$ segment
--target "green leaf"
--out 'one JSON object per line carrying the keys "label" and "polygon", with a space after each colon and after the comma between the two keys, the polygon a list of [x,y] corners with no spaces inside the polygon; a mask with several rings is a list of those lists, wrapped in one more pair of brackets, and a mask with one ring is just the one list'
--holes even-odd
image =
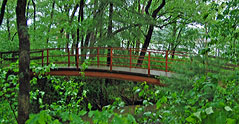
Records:
{"label": "green leaf", "polygon": [[89,102],[88,105],[88,109],[91,110],[92,106]]}
{"label": "green leaf", "polygon": [[228,118],[227,117],[226,124],[236,124],[236,119]]}
{"label": "green leaf", "polygon": [[158,100],[156,104],[157,109],[159,109],[162,105],[160,100]]}
{"label": "green leaf", "polygon": [[143,114],[149,117],[150,116],[152,112],[148,111],[150,112],[146,112]]}
{"label": "green leaf", "polygon": [[130,124],[133,124],[131,123],[136,124],[136,120],[135,120],[134,116],[133,116],[130,114],[128,114],[127,118]]}
{"label": "green leaf", "polygon": [[192,114],[199,119],[201,122],[201,115],[200,117],[201,111],[197,112]]}
{"label": "green leaf", "polygon": [[186,118],[186,121],[193,123],[195,120],[192,116],[190,116]]}
{"label": "green leaf", "polygon": [[83,116],[88,112],[83,110],[79,112],[78,114],[79,116]]}
{"label": "green leaf", "polygon": [[160,99],[161,103],[166,103],[167,101],[167,97],[164,96]]}
{"label": "green leaf", "polygon": [[223,108],[227,111],[232,111],[232,109],[228,106],[226,106]]}
{"label": "green leaf", "polygon": [[207,115],[214,113],[213,109],[211,108],[213,107],[208,107],[210,108],[206,108],[205,111]]}

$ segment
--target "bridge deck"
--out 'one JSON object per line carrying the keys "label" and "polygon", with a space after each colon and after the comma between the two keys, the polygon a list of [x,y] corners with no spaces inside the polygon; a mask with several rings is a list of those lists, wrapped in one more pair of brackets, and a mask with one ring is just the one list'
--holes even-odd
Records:
{"label": "bridge deck", "polygon": [[[135,75],[139,75],[146,76],[150,75],[148,74],[148,69],[136,68],[120,67],[113,67],[112,70],[112,72],[117,73],[117,72],[120,73],[125,73]],[[85,70],[88,71],[101,71],[110,72],[110,67],[108,66],[87,66],[89,67]],[[170,72],[161,71],[155,70],[151,70],[150,74],[151,77],[158,76],[162,76],[171,77],[172,75],[172,73]],[[74,66],[70,66],[72,67],[59,67],[59,69],[71,69],[76,70],[78,69]]]}

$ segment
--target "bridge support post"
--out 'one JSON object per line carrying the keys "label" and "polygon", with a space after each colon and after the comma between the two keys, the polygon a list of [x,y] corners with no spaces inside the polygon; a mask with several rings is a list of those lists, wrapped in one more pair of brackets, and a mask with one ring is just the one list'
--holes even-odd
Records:
{"label": "bridge support post", "polygon": [[99,68],[99,48],[97,48],[97,65]]}
{"label": "bridge support post", "polygon": [[76,64],[77,70],[79,67],[79,48],[77,48],[76,59],[77,57],[76,61],[77,59]]}
{"label": "bridge support post", "polygon": [[49,64],[49,49],[47,49],[47,67]]}
{"label": "bridge support post", "polygon": [[42,50],[42,68],[44,65],[44,50]]}
{"label": "bridge support post", "polygon": [[148,76],[150,76],[150,54],[152,53],[148,52]]}
{"label": "bridge support post", "polygon": [[112,56],[113,58],[112,50],[114,49],[110,48],[110,71],[112,71]]}
{"label": "bridge support post", "polygon": [[130,47],[130,69],[131,71],[132,63],[132,49]]}
{"label": "bridge support post", "polygon": [[165,72],[168,72],[168,50],[166,50],[166,55],[165,60],[166,58],[165,63]]}
{"label": "bridge support post", "polygon": [[70,67],[70,52],[69,48],[67,48],[68,54],[68,67]]}

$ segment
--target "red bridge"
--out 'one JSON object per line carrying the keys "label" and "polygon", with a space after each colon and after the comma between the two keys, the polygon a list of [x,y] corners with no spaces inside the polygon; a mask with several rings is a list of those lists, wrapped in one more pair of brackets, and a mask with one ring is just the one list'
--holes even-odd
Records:
{"label": "red bridge", "polygon": [[[52,69],[49,73],[50,75],[67,76],[80,76],[84,65],[83,63],[86,59],[86,64],[88,67],[84,70],[85,76],[115,79],[127,80],[141,82],[145,81],[149,83],[155,84],[162,85],[159,80],[154,77],[157,76],[166,76],[170,77],[172,73],[173,62],[182,62],[186,60],[181,59],[189,56],[186,52],[182,52],[162,50],[158,50],[152,49],[144,50],[132,48],[117,48],[95,47],[91,47],[89,48],[79,48],[75,49],[63,48],[36,49],[30,51],[31,63],[39,64],[42,66],[48,65],[52,63],[56,64],[57,69]],[[10,61],[14,61],[18,59],[18,51],[12,51],[10,52],[0,52],[1,59],[6,60],[3,62]],[[141,52],[145,52],[145,57],[140,57],[139,54]],[[141,63],[137,62],[140,60],[144,61]]]}

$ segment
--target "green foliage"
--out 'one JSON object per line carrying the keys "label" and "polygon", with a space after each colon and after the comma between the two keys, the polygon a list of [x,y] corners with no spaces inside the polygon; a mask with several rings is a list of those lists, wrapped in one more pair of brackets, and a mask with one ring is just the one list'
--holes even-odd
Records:
{"label": "green foliage", "polygon": [[29,120],[26,121],[26,124],[59,124],[61,123],[57,120],[53,120],[51,116],[45,111],[41,111],[39,114],[31,115],[30,116]]}
{"label": "green foliage", "polygon": [[[55,68],[54,64],[42,67],[33,63],[39,63],[36,59],[31,65],[34,76],[31,81],[30,102],[32,106],[30,112],[32,113],[27,123],[31,124],[58,123],[70,123],[74,124],[81,123],[145,123],[199,123],[206,124],[211,123],[234,124],[239,123],[239,109],[238,92],[239,70],[230,71],[230,64],[238,64],[239,49],[238,10],[238,0],[218,2],[207,0],[200,1],[194,0],[189,1],[181,0],[174,0],[166,1],[166,5],[159,13],[155,19],[150,16],[157,7],[161,4],[161,0],[153,0],[149,10],[149,15],[144,11],[149,1],[145,0],[126,1],[110,0],[93,0],[86,2],[83,8],[83,17],[85,18],[80,19],[80,11],[73,13],[74,8],[82,0],[69,0],[59,1],[55,0],[41,1],[35,1],[36,6],[35,11],[32,1],[28,0],[27,15],[29,31],[31,43],[31,49],[47,48],[52,47],[57,48],[66,47],[73,48],[81,42],[81,47],[95,46],[130,47],[136,48],[136,44],[141,45],[144,40],[150,24],[155,26],[150,46],[151,48],[162,49],[157,47],[161,45],[164,50],[189,51],[195,51],[200,55],[189,58],[174,57],[174,59],[183,58],[184,62],[173,63],[174,67],[170,67],[170,71],[176,72],[173,78],[159,77],[160,81],[167,84],[166,88],[149,85],[145,82],[141,84],[134,85],[133,83],[111,80],[110,84],[103,80],[93,78],[79,77],[58,77],[46,75],[51,68]],[[1,58],[0,79],[0,123],[16,123],[18,82],[18,62],[11,63]],[[9,51],[18,49],[18,39],[16,25],[16,11],[16,0],[8,0],[3,22],[0,28],[0,51]],[[66,59],[67,52],[63,50],[59,52],[52,51],[51,55],[66,56],[55,59],[50,57],[50,62],[55,61],[60,62]],[[81,65],[81,71],[83,77],[84,75],[84,70],[90,65],[89,60]],[[109,17],[109,3],[113,4],[112,20]],[[4,58],[14,57],[18,57],[18,54],[1,54]],[[133,104],[133,112],[126,113],[126,107]],[[165,62],[152,62],[151,65],[165,66]],[[123,62],[129,61],[114,57],[112,61]],[[218,55],[221,59],[210,58],[209,55]],[[112,21],[112,34],[109,31],[109,22]],[[86,51],[82,53],[92,53],[96,54],[96,51]],[[151,54],[152,57],[165,57],[162,55],[155,55]],[[129,56],[129,51],[125,51],[121,53]],[[106,61],[108,57],[100,58],[100,61]],[[75,58],[71,56],[69,61],[74,62]],[[107,53],[107,51],[100,51],[100,54]],[[96,57],[89,57],[96,62]],[[142,63],[147,67],[147,60]],[[39,56],[40,52],[32,55]],[[135,101],[139,102],[139,105],[135,105]],[[136,58],[132,63],[137,63]],[[36,13],[36,17],[34,17],[34,10]],[[164,70],[164,67],[158,69]]]}

